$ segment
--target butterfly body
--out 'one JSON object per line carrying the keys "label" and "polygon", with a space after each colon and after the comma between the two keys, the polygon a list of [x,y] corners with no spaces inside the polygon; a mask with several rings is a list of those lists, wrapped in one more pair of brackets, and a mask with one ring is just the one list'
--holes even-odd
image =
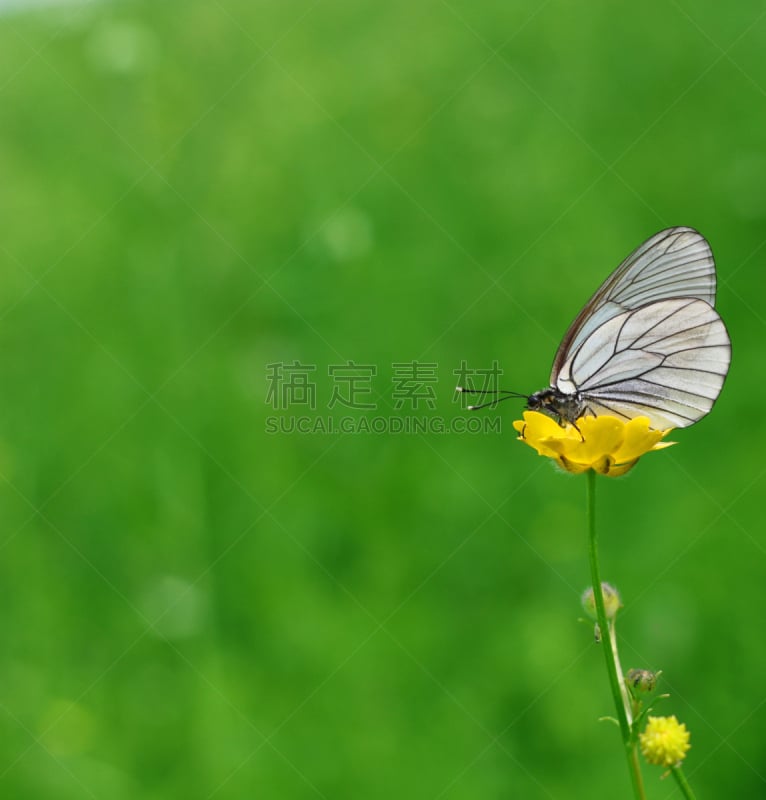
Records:
{"label": "butterfly body", "polygon": [[568,329],[554,359],[549,387],[527,397],[527,408],[549,414],[560,423],[575,423],[580,416],[613,415],[626,420],[645,415],[653,428],[662,429],[690,426],[710,411],[723,386],[731,358],[731,345],[725,326],[714,307],[716,286],[715,266],[709,244],[697,231],[682,226],[658,232],[633,252],[599,288]]}
{"label": "butterfly body", "polygon": [[541,412],[550,415],[560,423],[566,421],[574,424],[582,414],[584,404],[583,399],[579,392],[567,394],[554,387],[550,387],[534,393],[528,397],[526,409]]}

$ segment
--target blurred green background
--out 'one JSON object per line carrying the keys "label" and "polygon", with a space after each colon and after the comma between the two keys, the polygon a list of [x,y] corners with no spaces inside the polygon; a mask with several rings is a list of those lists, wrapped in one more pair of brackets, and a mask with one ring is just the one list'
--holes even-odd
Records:
{"label": "blurred green background", "polygon": [[[700,798],[766,796],[765,583],[762,355],[766,246],[766,15],[760,2],[536,3],[216,0],[15,7],[0,16],[0,470],[2,650],[0,657],[0,788],[7,798],[541,798],[628,797],[629,784],[616,729],[596,720],[612,710],[601,654],[580,614],[579,595],[587,583],[583,480],[562,475],[514,439],[512,402],[480,414],[501,424],[501,433],[266,433],[267,418],[287,419],[297,411],[267,404],[269,364],[315,365],[316,417],[454,419],[466,416],[451,392],[461,360],[477,370],[499,362],[504,387],[529,393],[546,385],[555,345],[586,298],[630,250],[664,226],[692,225],[712,242],[719,269],[718,306],[733,339],[733,366],[716,410],[667,452],[647,456],[626,480],[599,482],[603,577],[619,585],[625,605],[619,628],[624,666],[662,668],[669,698],[657,710],[676,714],[693,731],[686,771]],[[327,407],[334,384],[327,370],[348,361],[376,366],[370,412]],[[436,407],[395,408],[392,364],[434,363]],[[679,796],[658,768],[644,768],[652,800]]]}

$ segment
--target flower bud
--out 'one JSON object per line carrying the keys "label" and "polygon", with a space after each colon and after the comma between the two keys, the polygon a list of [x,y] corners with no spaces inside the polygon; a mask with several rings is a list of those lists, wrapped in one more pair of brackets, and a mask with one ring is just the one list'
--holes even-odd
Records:
{"label": "flower bud", "polygon": [[648,693],[652,692],[656,688],[657,678],[657,674],[649,670],[641,669],[630,669],[625,678],[627,684],[634,694]]}
{"label": "flower bud", "polygon": [[[606,616],[608,620],[612,620],[616,617],[617,612],[622,606],[620,595],[616,588],[605,581],[601,584]],[[581,600],[583,608],[588,615],[593,619],[597,619],[595,596],[592,587],[588,587],[583,594]]]}

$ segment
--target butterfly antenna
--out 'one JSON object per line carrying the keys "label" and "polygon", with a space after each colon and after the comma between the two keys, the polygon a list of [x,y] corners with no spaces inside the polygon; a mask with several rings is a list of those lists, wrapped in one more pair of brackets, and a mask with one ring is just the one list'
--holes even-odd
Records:
{"label": "butterfly antenna", "polygon": [[467,388],[458,386],[456,392],[466,394],[493,395],[495,399],[489,401],[478,405],[468,405],[466,409],[474,411],[488,407],[496,406],[500,402],[512,398],[521,398],[526,400],[528,396],[524,394],[505,390],[480,390]]}

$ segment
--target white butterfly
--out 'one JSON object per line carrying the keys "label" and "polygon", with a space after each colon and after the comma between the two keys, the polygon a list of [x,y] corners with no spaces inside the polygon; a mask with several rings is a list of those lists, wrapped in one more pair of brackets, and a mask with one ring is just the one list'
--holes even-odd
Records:
{"label": "white butterfly", "polygon": [[708,414],[721,391],[731,360],[731,344],[725,325],[714,308],[716,285],[715,265],[709,244],[696,230],[685,227],[674,227],[655,234],[630,255],[599,288],[570,326],[555,356],[549,387],[527,397],[527,409],[543,411],[562,421],[574,422],[583,415],[613,415],[627,420],[644,415],[655,429],[686,427]]}

